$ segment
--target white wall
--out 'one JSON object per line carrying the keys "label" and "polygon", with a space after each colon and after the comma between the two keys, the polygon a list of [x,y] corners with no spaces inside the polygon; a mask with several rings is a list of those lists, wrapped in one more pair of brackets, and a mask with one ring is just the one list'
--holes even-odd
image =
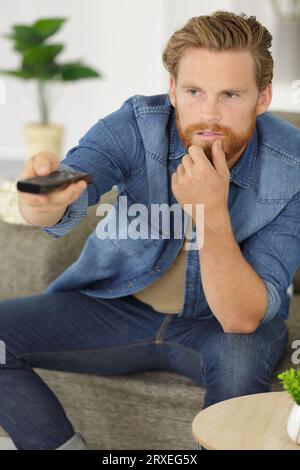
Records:
{"label": "white wall", "polygon": [[208,15],[217,10],[224,10],[233,11],[236,0],[212,0],[208,1],[194,0],[164,0],[166,7],[165,7],[168,12],[166,20],[166,29],[165,27],[166,38],[173,33],[174,30],[180,27],[190,18],[194,16],[204,15]]}
{"label": "white wall", "polygon": [[[61,56],[62,60],[74,60],[80,58],[103,72],[104,78],[100,80],[88,80],[56,87],[56,99],[51,120],[66,126],[64,146],[64,153],[100,118],[120,107],[127,98],[135,94],[149,95],[168,92],[168,76],[161,61],[161,54],[164,46],[171,34],[191,17],[203,14],[209,14],[218,9],[255,14],[274,34],[274,53],[276,61],[276,23],[269,1],[253,0],[211,0],[207,2],[197,0],[1,0],[0,6],[1,22],[1,32],[7,32],[11,25],[17,23],[28,23],[40,17],[55,16],[69,18],[61,32],[55,36],[55,40],[65,42],[66,49]],[[0,104],[0,159],[25,159],[23,134],[23,123],[37,120],[33,85],[2,76],[6,86],[6,104]],[[9,42],[0,37],[0,68],[16,67],[19,58],[12,50]],[[279,88],[273,99],[274,108],[300,110],[300,106],[291,106],[289,102],[291,91]]]}
{"label": "white wall", "polygon": [[[14,23],[27,23],[35,20],[39,17],[53,16],[69,18],[61,32],[56,35],[57,41],[66,42],[66,49],[61,56],[61,60],[70,60],[81,58],[104,73],[104,78],[100,80],[94,79],[66,85],[60,85],[56,105],[53,111],[52,120],[66,125],[66,133],[64,145],[64,151],[73,146],[89,127],[101,117],[120,107],[129,96],[136,94],[154,94],[166,92],[163,67],[161,61],[164,4],[162,0],[5,0],[1,0],[0,10],[1,16],[1,29],[6,32]],[[0,104],[0,127],[1,131],[0,150],[0,159],[24,159],[23,123],[37,120],[37,114],[34,104],[34,91],[33,86],[14,79],[1,76],[6,82],[6,104]],[[12,68],[18,64],[18,57],[11,49],[9,42],[0,38],[1,57],[0,68]]]}

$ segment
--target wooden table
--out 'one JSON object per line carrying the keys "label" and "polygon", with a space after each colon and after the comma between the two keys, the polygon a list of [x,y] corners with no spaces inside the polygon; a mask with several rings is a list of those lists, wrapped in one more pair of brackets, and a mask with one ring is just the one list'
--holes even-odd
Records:
{"label": "wooden table", "polygon": [[288,416],[293,405],[291,397],[285,392],[272,392],[243,396],[223,401],[213,405],[201,411],[193,420],[192,429],[193,436],[198,444],[199,448],[203,447],[209,450],[300,450],[300,446],[292,442],[289,437],[286,430]]}

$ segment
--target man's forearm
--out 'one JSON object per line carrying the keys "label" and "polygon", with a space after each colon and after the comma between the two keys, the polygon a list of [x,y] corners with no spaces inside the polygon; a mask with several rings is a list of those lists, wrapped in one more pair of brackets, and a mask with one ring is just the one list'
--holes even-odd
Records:
{"label": "man's forearm", "polygon": [[250,333],[256,330],[267,309],[268,301],[268,294],[264,283],[242,254],[233,234],[229,213],[226,209],[214,217],[205,214],[204,231],[204,245],[199,251],[200,267],[204,292],[210,308],[221,324],[225,332],[242,333]]}

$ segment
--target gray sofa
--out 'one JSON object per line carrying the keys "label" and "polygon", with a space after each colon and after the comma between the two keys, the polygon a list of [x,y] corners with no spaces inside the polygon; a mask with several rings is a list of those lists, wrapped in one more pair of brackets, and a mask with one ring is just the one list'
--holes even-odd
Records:
{"label": "gray sofa", "polygon": [[[142,373],[125,376],[106,377],[49,371],[37,369],[38,374],[47,382],[62,403],[76,430],[84,435],[90,447],[94,449],[195,449],[196,445],[192,436],[191,428],[192,420],[202,407],[204,390],[186,377],[170,372],[163,371]],[[95,206],[90,208],[88,216],[66,237],[54,240],[37,228],[11,225],[0,222],[0,246],[5,248],[0,250],[0,299],[10,298],[39,293],[61,272],[78,257],[85,240],[100,219],[95,214]],[[295,292],[293,296],[289,321],[290,340],[285,356],[275,371],[272,386],[273,391],[282,389],[276,377],[278,372],[292,366],[291,360],[293,340],[300,339],[300,276],[298,272],[294,281]],[[101,202],[113,202],[115,195],[115,188],[101,198]],[[6,433],[0,429],[0,434]]]}

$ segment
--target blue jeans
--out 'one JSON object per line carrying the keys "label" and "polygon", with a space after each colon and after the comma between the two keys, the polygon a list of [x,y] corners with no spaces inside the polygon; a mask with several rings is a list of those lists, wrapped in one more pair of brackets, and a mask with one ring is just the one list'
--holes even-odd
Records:
{"label": "blue jeans", "polygon": [[285,322],[278,316],[268,323],[262,324],[254,334],[225,334],[216,318],[181,318],[176,315],[158,313],[149,306],[130,296],[114,299],[93,298],[77,291],[68,291],[30,296],[0,302],[0,339],[6,343],[6,364],[0,365],[0,424],[10,436],[18,449],[56,449],[74,436],[74,430],[61,405],[50,389],[32,368],[38,368],[106,376],[131,374],[145,371],[162,370],[173,371],[188,377],[206,389],[204,406],[237,396],[269,391],[272,371],[283,355],[287,344],[287,328]]}

